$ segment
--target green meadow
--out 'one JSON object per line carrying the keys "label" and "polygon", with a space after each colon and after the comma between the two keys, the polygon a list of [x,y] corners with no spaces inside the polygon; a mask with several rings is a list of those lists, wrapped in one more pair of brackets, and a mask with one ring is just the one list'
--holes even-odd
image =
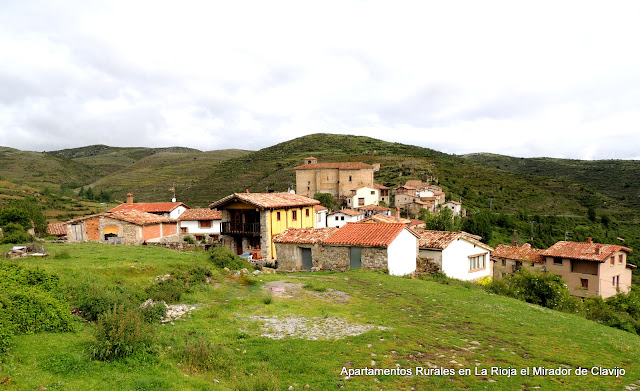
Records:
{"label": "green meadow", "polygon": [[[604,326],[570,314],[558,312],[488,293],[478,285],[392,277],[381,272],[363,271],[244,275],[237,276],[215,268],[206,251],[179,252],[161,248],[83,244],[46,244],[48,257],[1,261],[56,274],[72,313],[71,331],[14,335],[7,351],[0,354],[0,390],[179,390],[413,390],[429,389],[548,390],[622,390],[629,386],[640,388],[640,336]],[[170,304],[181,303],[196,307],[183,317],[163,324],[158,319],[144,323],[152,342],[124,357],[100,360],[94,358],[99,323],[87,312],[77,312],[78,308],[94,308],[120,301],[131,309],[151,297],[166,298]],[[396,374],[355,375],[363,369],[394,369]],[[592,374],[592,367],[618,369],[617,375]],[[541,368],[553,370],[549,375],[533,374]],[[577,368],[586,368],[587,374],[575,375]],[[454,374],[438,374],[443,368]],[[0,253],[10,247],[0,245]]]}

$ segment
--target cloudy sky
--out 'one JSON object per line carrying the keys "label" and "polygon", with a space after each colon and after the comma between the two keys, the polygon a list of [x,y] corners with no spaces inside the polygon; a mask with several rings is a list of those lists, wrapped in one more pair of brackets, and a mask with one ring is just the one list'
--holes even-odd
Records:
{"label": "cloudy sky", "polygon": [[186,146],[206,150],[229,148],[257,149],[316,132],[363,135],[437,149],[449,153],[491,152],[519,156],[545,156],[590,159],[615,158],[640,159],[640,3],[609,1],[333,1],[161,1],[0,0],[0,145],[38,151],[102,144],[117,146]]}

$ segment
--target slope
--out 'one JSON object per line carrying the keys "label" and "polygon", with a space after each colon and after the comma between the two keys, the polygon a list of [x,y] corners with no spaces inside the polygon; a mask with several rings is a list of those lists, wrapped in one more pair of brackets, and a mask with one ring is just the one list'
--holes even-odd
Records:
{"label": "slope", "polygon": [[630,160],[603,160],[589,161],[566,159],[542,158],[521,158],[485,153],[477,153],[461,156],[468,161],[487,167],[500,169],[515,173],[531,174],[548,177],[565,179],[583,184],[619,201],[626,202],[640,209],[640,161]]}

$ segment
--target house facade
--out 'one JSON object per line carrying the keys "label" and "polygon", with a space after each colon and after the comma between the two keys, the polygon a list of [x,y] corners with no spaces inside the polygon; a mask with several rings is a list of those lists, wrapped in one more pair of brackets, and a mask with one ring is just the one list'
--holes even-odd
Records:
{"label": "house facade", "polygon": [[632,249],[618,245],[602,244],[594,243],[590,239],[586,242],[578,242],[560,241],[541,253],[545,258],[545,266],[548,271],[559,275],[563,278],[571,294],[580,297],[598,296],[605,298],[613,296],[619,292],[628,292],[631,287],[632,265],[627,263],[627,258]]}
{"label": "house facade", "polygon": [[66,223],[68,242],[97,242],[115,244],[140,245],[146,242],[179,241],[178,222],[170,218],[133,210],[107,212],[71,220]]}
{"label": "house facade", "polygon": [[378,190],[379,196],[378,205],[381,201],[382,202],[389,207],[391,199],[390,196],[390,188],[380,184],[374,184],[373,187]]}
{"label": "house facade", "polygon": [[120,205],[110,210],[109,212],[130,211],[136,211],[154,214],[160,216],[169,218],[175,220],[186,210],[190,208],[182,202],[134,203],[133,193],[127,193],[127,202]]}
{"label": "house facade", "polygon": [[325,207],[321,205],[315,205],[314,207],[316,214],[316,228],[323,228],[327,227],[327,219],[328,209]]}
{"label": "house facade", "polygon": [[428,230],[419,233],[420,238],[419,243],[419,257],[427,259],[437,265],[443,273],[449,277],[463,280],[472,281],[481,279],[485,277],[490,277],[493,275],[492,264],[490,258],[493,248],[481,242],[480,237],[464,232],[434,231]]}
{"label": "house facade", "polygon": [[198,242],[205,242],[217,239],[220,233],[220,228],[222,220],[222,215],[220,211],[206,208],[202,209],[187,209],[178,217],[180,233],[182,237],[191,236]]}
{"label": "house facade", "polygon": [[283,256],[279,261],[278,268],[285,270],[309,270],[313,268],[320,270],[345,270],[357,268],[374,269],[387,269],[390,275],[406,275],[415,272],[416,268],[417,246],[417,234],[402,224],[389,224],[381,223],[361,224],[351,223],[339,228],[327,228],[323,230],[289,230],[273,239]]}
{"label": "house facade", "polygon": [[352,209],[342,209],[342,210],[335,212],[327,214],[326,227],[340,227],[344,226],[348,223],[354,222],[352,223],[358,222],[364,219],[364,213],[360,211]]}
{"label": "house facade", "polygon": [[351,195],[351,189],[363,186],[373,187],[373,182],[374,172],[379,170],[379,164],[373,165],[357,162],[318,163],[316,158],[309,157],[305,160],[305,164],[300,166],[295,167],[296,173],[296,193],[308,197],[312,197],[317,193],[328,193],[333,195],[336,199],[343,200]]}
{"label": "house facade", "polygon": [[351,195],[346,198],[347,206],[351,208],[356,208],[369,205],[378,205],[379,199],[379,191],[372,187],[362,186],[351,190]]}
{"label": "house facade", "polygon": [[316,224],[316,214],[314,206],[319,205],[320,201],[299,195],[286,192],[284,193],[234,193],[211,204],[210,208],[220,210],[222,219],[221,223],[220,238],[223,244],[230,248],[237,254],[250,254],[254,258],[277,259],[276,249],[272,241],[273,237],[289,228],[314,228]]}
{"label": "house facade", "polygon": [[498,245],[492,253],[491,258],[493,265],[493,278],[503,278],[505,275],[512,274],[522,269],[525,269],[536,272],[540,272],[546,270],[545,263],[545,257],[541,255],[544,250],[532,248],[530,244],[526,243],[519,247],[517,242],[512,246],[502,245]]}

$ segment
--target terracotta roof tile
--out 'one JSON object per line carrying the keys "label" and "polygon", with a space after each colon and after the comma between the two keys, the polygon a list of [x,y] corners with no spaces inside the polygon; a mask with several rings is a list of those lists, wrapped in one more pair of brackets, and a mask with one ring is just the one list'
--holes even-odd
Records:
{"label": "terracotta roof tile", "polygon": [[390,188],[380,184],[374,183],[373,186],[375,189],[382,190],[386,190],[390,189]]}
{"label": "terracotta roof tile", "polygon": [[136,210],[141,212],[154,213],[167,213],[172,211],[180,206],[184,206],[188,208],[184,203],[180,202],[168,202],[164,203],[124,203],[110,210],[109,212],[123,211],[128,210]]}
{"label": "terracotta roof tile", "polygon": [[327,208],[321,205],[315,205],[314,208],[317,212],[318,211],[328,210]]}
{"label": "terracotta roof tile", "polygon": [[[403,224],[373,223],[366,224],[358,223],[347,223],[324,241],[324,245],[349,245],[358,246],[387,247],[392,243],[402,230],[408,228]],[[414,231],[408,230],[414,235]]]}
{"label": "terracotta roof tile", "polygon": [[320,228],[312,229],[314,228],[298,229],[289,229],[277,235],[273,239],[273,243],[289,243],[312,244],[319,243],[323,241],[339,229],[335,227],[331,227],[329,228]]}
{"label": "terracotta roof tile", "polygon": [[187,209],[179,216],[178,220],[183,221],[192,221],[215,220],[222,220],[222,214],[220,211],[213,209],[205,208],[203,209]]}
{"label": "terracotta roof tile", "polygon": [[341,210],[331,213],[331,215],[338,213],[342,213],[349,216],[359,216],[365,214],[362,212],[357,210],[351,209],[341,209]]}
{"label": "terracotta roof tile", "polygon": [[463,231],[458,232],[427,230],[419,233],[420,238],[419,241],[419,248],[424,249],[436,249],[443,250],[449,246],[454,241],[463,238],[468,241],[489,251],[493,251],[493,248],[479,241],[480,237],[479,236],[470,234]]}
{"label": "terracotta roof tile", "polygon": [[49,223],[47,229],[47,233],[51,235],[58,236],[63,236],[67,235],[66,224],[64,223]]}
{"label": "terracotta roof tile", "polygon": [[359,222],[360,223],[378,223],[395,224],[399,223],[402,224],[407,225],[411,224],[411,220],[403,218],[401,218],[398,220],[394,217],[380,214],[376,214],[369,217]]}
{"label": "terracotta roof tile", "polygon": [[299,166],[295,167],[296,170],[315,169],[340,169],[347,170],[368,169],[372,169],[375,167],[372,165],[360,162],[337,162],[335,163],[313,163]]}
{"label": "terracotta roof tile", "polygon": [[545,256],[565,258],[592,261],[603,262],[613,253],[620,251],[633,252],[630,248],[618,245],[603,244],[584,242],[579,242],[559,241],[548,249],[541,252],[543,256]]}
{"label": "terracotta roof tile", "polygon": [[492,257],[516,260],[533,262],[540,263],[544,263],[545,261],[544,257],[540,254],[545,250],[532,248],[529,243],[526,243],[520,247],[516,246],[498,245],[492,254]]}
{"label": "terracotta roof tile", "polygon": [[154,224],[172,222],[177,221],[166,217],[160,216],[150,213],[143,212],[135,210],[120,210],[122,211],[108,212],[102,213],[101,216],[131,223],[137,225],[147,225]]}
{"label": "terracotta roof tile", "polygon": [[377,205],[364,205],[366,206],[357,207],[358,210],[365,211],[388,211],[392,209],[385,207],[384,207]]}
{"label": "terracotta roof tile", "polygon": [[234,201],[240,201],[264,209],[271,209],[287,207],[302,207],[306,206],[319,205],[320,201],[308,197],[287,192],[282,192],[278,193],[234,193],[211,204],[209,207],[213,209]]}

